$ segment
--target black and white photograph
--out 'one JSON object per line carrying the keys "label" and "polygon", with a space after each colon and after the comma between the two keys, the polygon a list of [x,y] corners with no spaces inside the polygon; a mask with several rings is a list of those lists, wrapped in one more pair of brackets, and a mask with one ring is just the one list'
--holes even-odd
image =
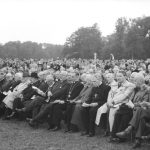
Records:
{"label": "black and white photograph", "polygon": [[146,150],[150,150],[150,0],[0,0],[0,101],[0,150],[130,150],[135,149]]}

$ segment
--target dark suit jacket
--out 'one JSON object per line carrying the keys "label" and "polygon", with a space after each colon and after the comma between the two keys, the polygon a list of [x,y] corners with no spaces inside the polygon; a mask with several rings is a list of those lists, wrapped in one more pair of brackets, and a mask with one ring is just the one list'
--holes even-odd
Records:
{"label": "dark suit jacket", "polygon": [[60,81],[56,81],[58,82],[56,86],[55,84],[52,86],[55,86],[51,88],[52,96],[51,95],[50,100],[51,102],[57,99],[62,100],[64,100],[64,102],[67,98],[68,93],[70,85],[66,80],[62,82]]}
{"label": "dark suit jacket", "polygon": [[4,84],[5,80],[5,78],[4,78],[0,80],[0,93],[2,90],[2,85]]}
{"label": "dark suit jacket", "polygon": [[108,101],[107,100],[107,99],[110,88],[111,87],[103,83],[98,87],[93,87],[92,90],[91,94],[89,98],[89,99],[85,102],[89,104],[92,103],[98,103],[99,106],[101,106]]}
{"label": "dark suit jacket", "polygon": [[9,81],[5,79],[4,79],[1,85],[1,92],[8,92],[10,88],[12,85],[13,80],[9,80]]}
{"label": "dark suit jacket", "polygon": [[17,85],[21,83],[21,81],[16,81],[14,80],[6,81],[6,79],[1,87],[1,91],[4,92],[4,91],[7,92],[10,90],[13,91],[13,90]]}
{"label": "dark suit jacket", "polygon": [[77,81],[73,83],[71,83],[68,93],[67,98],[67,100],[72,100],[77,97],[80,93],[84,86],[81,82]]}
{"label": "dark suit jacket", "polygon": [[26,100],[30,100],[33,95],[36,95],[36,93],[34,89],[31,87],[34,86],[38,88],[40,86],[41,82],[42,81],[37,80],[39,81],[37,81],[31,85],[30,85],[22,92],[23,96],[23,100],[26,101]]}
{"label": "dark suit jacket", "polygon": [[22,82],[20,80],[16,81],[14,79],[10,88],[10,89],[12,92],[14,88]]}

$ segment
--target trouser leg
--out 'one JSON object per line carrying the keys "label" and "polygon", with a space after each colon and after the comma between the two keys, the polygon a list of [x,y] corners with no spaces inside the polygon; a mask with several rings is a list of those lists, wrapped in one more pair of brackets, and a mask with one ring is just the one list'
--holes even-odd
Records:
{"label": "trouser leg", "polygon": [[109,122],[110,132],[112,132],[112,130],[114,122],[115,115],[117,111],[119,108],[119,107],[115,108],[110,108],[109,115]]}
{"label": "trouser leg", "polygon": [[98,107],[92,107],[94,108],[90,108],[89,113],[89,120],[90,118],[89,123],[89,131],[90,133],[95,134],[95,121]]}
{"label": "trouser leg", "polygon": [[49,104],[45,106],[45,108],[40,111],[33,119],[33,121],[37,121],[37,122],[41,120],[43,118],[47,116],[48,116],[49,112],[50,112],[53,105],[54,104],[49,103]]}
{"label": "trouser leg", "polygon": [[60,123],[64,116],[63,115],[63,111],[65,110],[66,106],[66,104],[56,104],[53,109],[53,113],[52,111],[53,115],[53,117],[52,121],[55,126],[60,127]]}
{"label": "trouser leg", "polygon": [[82,107],[81,111],[81,115],[84,128],[85,131],[88,132],[89,132],[89,126],[90,121],[89,117],[90,119],[89,113],[89,109],[91,108]]}
{"label": "trouser leg", "polygon": [[119,113],[116,113],[114,120],[114,122],[111,134],[112,137],[116,137],[116,133],[118,132],[118,128],[119,128],[121,121],[121,117],[122,119],[123,115]]}
{"label": "trouser leg", "polygon": [[67,104],[67,106],[65,114],[65,123],[67,124],[67,128],[70,130],[71,125],[71,121],[74,109],[75,105],[73,104]]}

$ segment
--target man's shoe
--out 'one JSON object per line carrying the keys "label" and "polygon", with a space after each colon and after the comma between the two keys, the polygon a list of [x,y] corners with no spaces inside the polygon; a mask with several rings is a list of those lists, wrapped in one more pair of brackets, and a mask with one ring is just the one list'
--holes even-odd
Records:
{"label": "man's shoe", "polygon": [[118,143],[119,142],[119,138],[116,138],[111,136],[108,141],[110,143]]}
{"label": "man's shoe", "polygon": [[146,136],[142,136],[142,138],[141,136],[142,140],[149,140],[150,138],[150,134]]}
{"label": "man's shoe", "polygon": [[5,116],[1,118],[3,119],[1,120],[9,120],[11,119],[7,116]]}
{"label": "man's shoe", "polygon": [[34,128],[37,128],[38,126],[38,124],[32,120],[31,120],[28,122],[29,126],[30,126]]}
{"label": "man's shoe", "polygon": [[126,138],[127,137],[129,133],[125,131],[121,131],[123,132],[116,133],[116,136],[120,138]]}
{"label": "man's shoe", "polygon": [[138,138],[135,142],[135,143],[132,148],[135,149],[141,147],[141,142]]}
{"label": "man's shoe", "polygon": [[51,130],[55,128],[53,126],[49,126],[47,129],[47,130]]}
{"label": "man's shoe", "polygon": [[33,119],[31,118],[26,118],[26,121],[29,122]]}
{"label": "man's shoe", "polygon": [[110,136],[110,133],[107,131],[106,131],[103,136],[103,137],[107,137]]}
{"label": "man's shoe", "polygon": [[15,112],[13,112],[8,116],[6,117],[10,119],[13,118],[15,116]]}
{"label": "man's shoe", "polygon": [[24,112],[25,110],[25,108],[21,108],[21,109],[16,108],[15,110],[18,112]]}
{"label": "man's shoe", "polygon": [[132,130],[132,126],[129,126],[128,128],[121,132],[116,133],[116,136],[120,138],[125,138],[130,134]]}
{"label": "man's shoe", "polygon": [[118,143],[123,143],[127,141],[127,139],[125,138],[118,138]]}
{"label": "man's shoe", "polygon": [[85,131],[84,130],[81,134],[81,136],[84,136],[89,134],[89,132]]}
{"label": "man's shoe", "polygon": [[52,129],[50,130],[52,131],[56,131],[60,130],[60,127],[57,126]]}
{"label": "man's shoe", "polygon": [[69,132],[71,133],[71,130],[70,129],[66,129],[65,128],[64,133],[68,133],[66,132],[70,133]]}

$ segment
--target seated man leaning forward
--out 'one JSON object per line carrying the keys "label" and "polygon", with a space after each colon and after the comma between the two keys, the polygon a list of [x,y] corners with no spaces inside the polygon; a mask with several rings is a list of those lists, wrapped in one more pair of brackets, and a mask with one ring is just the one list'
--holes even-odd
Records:
{"label": "seated man leaning forward", "polygon": [[[49,97],[46,105],[45,105],[43,109],[40,109],[39,113],[30,120],[29,125],[33,127],[38,125],[37,124],[41,121],[41,119],[46,118],[50,115],[49,122],[50,129],[52,125],[53,127],[53,123],[51,122],[53,119],[53,107],[58,104],[65,104],[65,102],[68,90],[69,90],[70,85],[67,81],[66,78],[67,80],[67,72],[65,71],[61,71],[60,76],[60,80],[55,82],[49,89],[48,92],[48,97]],[[54,128],[55,128],[55,130],[60,128],[60,127],[56,125]],[[40,92],[39,93],[40,95]]]}

